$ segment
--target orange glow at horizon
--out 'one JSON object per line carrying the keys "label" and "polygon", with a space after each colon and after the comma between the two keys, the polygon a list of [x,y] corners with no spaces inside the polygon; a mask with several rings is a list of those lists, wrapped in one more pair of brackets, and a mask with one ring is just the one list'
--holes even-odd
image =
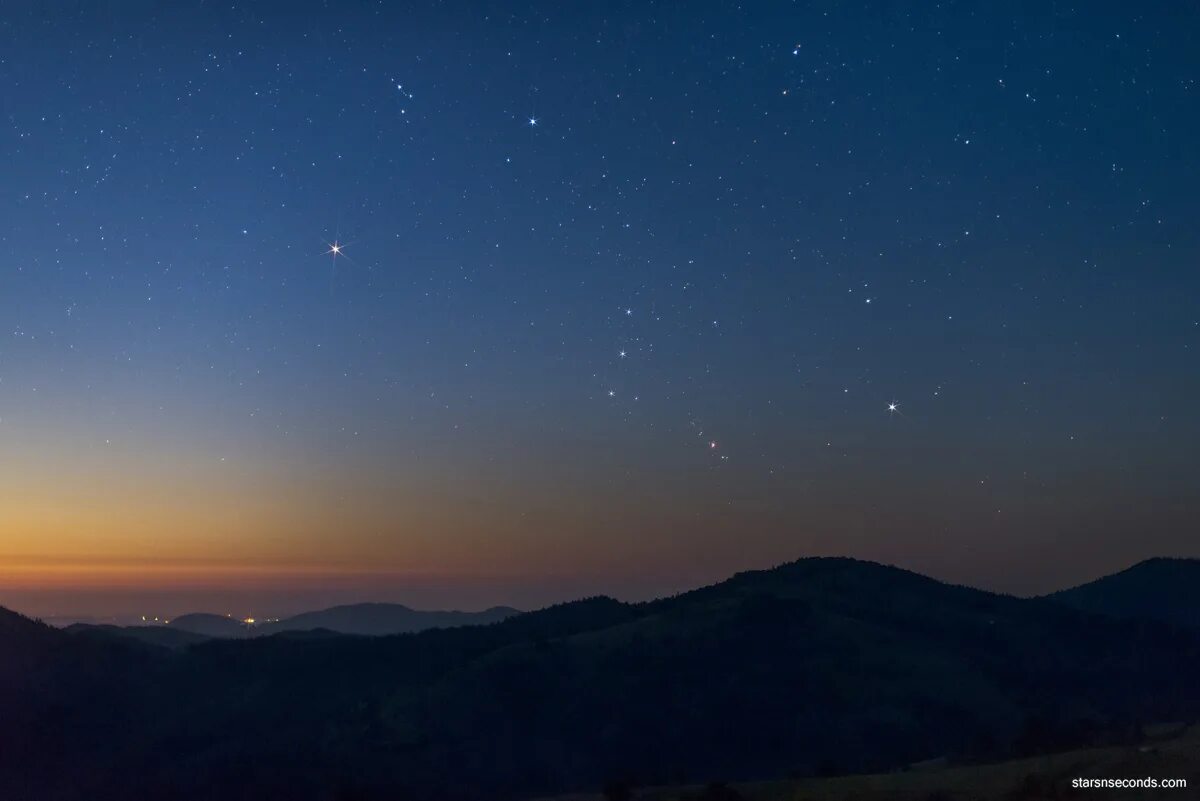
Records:
{"label": "orange glow at horizon", "polygon": [[[509,603],[526,606],[600,592],[643,598],[773,560],[778,542],[722,533],[771,530],[754,522],[754,508],[730,509],[687,483],[710,473],[667,473],[654,486],[597,484],[595,471],[612,467],[603,463],[578,464],[571,449],[509,464],[448,456],[399,458],[394,442],[355,454],[266,445],[214,430],[183,430],[140,417],[106,440],[72,425],[13,426],[3,431],[6,459],[0,466],[0,604],[43,615],[110,610],[147,611],[141,599],[155,599],[154,613],[194,611],[233,594],[256,598],[254,611],[273,609],[271,598],[307,606],[333,598],[420,600],[452,607]],[[685,556],[678,553],[678,540],[685,532],[691,544]]]}
{"label": "orange glow at horizon", "polygon": [[516,498],[471,498],[479,493],[449,485],[436,474],[365,467],[353,472],[287,458],[287,454],[259,454],[231,443],[207,442],[202,447],[140,438],[83,447],[60,431],[55,438],[25,445],[0,467],[0,588],[169,587],[175,584],[286,583],[315,576],[477,574],[553,567],[535,548]]}

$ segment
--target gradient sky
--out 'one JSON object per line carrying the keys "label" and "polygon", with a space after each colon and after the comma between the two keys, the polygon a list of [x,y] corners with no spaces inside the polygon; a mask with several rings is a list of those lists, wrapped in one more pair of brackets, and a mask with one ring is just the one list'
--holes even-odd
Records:
{"label": "gradient sky", "polygon": [[1200,11],[1190,3],[639,3],[12,4],[0,22],[3,175],[0,196],[0,603],[36,614],[286,610],[363,597],[445,606],[532,605],[599,591],[641,598],[810,554],[854,554],[989,588],[1031,593],[1078,582],[1152,555],[1198,555],[1200,203]]}

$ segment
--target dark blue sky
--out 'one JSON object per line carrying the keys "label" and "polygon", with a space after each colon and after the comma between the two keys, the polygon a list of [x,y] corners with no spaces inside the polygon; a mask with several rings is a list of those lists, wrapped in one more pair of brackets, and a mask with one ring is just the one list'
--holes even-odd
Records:
{"label": "dark blue sky", "polygon": [[589,590],[643,595],[810,553],[848,553],[1016,592],[1048,589],[1157,554],[1197,554],[1198,338],[1200,12],[1187,3],[900,3],[638,4],[12,4],[0,24],[4,170],[0,200],[0,447],[2,453],[0,584],[93,585],[92,568],[127,577],[195,566],[217,587],[235,565],[263,570],[504,577],[530,600]]}

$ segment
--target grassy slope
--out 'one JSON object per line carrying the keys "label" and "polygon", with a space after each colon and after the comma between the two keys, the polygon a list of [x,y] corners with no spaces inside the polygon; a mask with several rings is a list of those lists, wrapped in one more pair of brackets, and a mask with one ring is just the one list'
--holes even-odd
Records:
{"label": "grassy slope", "polygon": [[[1010,801],[1086,797],[1112,799],[1194,798],[1200,785],[1200,725],[1184,732],[1149,740],[1142,745],[1079,750],[997,763],[914,770],[894,773],[814,779],[738,783],[730,785],[747,801],[925,801],[938,798],[947,801]],[[1076,777],[1097,778],[1186,778],[1188,788],[1148,790],[1071,789],[1071,780]],[[686,801],[703,797],[701,787],[665,787],[639,789],[634,796],[635,801]],[[556,797],[555,801],[604,801],[599,794],[578,794]]]}

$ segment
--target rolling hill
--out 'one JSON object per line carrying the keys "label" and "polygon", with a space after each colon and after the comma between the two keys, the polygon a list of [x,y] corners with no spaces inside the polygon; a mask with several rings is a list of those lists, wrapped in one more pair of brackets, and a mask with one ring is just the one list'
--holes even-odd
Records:
{"label": "rolling hill", "polygon": [[[217,797],[511,799],[598,787],[617,778],[644,785],[888,770],[921,760],[997,758],[1121,740],[1147,721],[1191,719],[1200,711],[1200,638],[1166,626],[1104,618],[1045,599],[1019,599],[946,584],[895,568],[847,559],[806,559],[665,599],[633,605],[598,597],[519,615],[488,626],[445,628],[389,637],[263,637],[205,642],[181,651],[126,647],[110,690],[94,688],[90,707],[43,705],[40,690],[8,701],[41,709],[40,726],[112,730],[108,715],[118,713],[123,723],[109,740],[13,766],[0,751],[0,796],[16,776],[39,776],[40,797],[208,799]],[[84,649],[99,644],[52,630]],[[132,669],[140,679],[132,690],[119,683]],[[70,678],[87,660],[77,655],[65,670]],[[65,760],[80,768],[68,776],[54,768]]]}
{"label": "rolling hill", "polygon": [[248,636],[250,629],[246,623],[231,617],[208,613],[190,613],[176,617],[170,621],[167,627],[175,630],[200,635],[206,637],[239,638]]}
{"label": "rolling hill", "polygon": [[1123,619],[1154,620],[1200,630],[1200,560],[1157,558],[1144,561],[1118,573],[1104,577],[1083,585],[1054,593],[1047,597],[1078,609]]}
{"label": "rolling hill", "polygon": [[63,631],[77,636],[101,638],[108,637],[125,637],[149,644],[176,649],[207,641],[210,637],[183,629],[177,629],[166,626],[125,626],[77,623],[66,627]]}
{"label": "rolling hill", "polygon": [[303,613],[280,620],[248,624],[235,618],[207,613],[194,613],[178,616],[168,624],[170,628],[216,638],[240,638],[319,629],[344,634],[379,636],[417,632],[425,629],[488,624],[501,621],[520,612],[508,607],[495,607],[479,612],[416,610],[400,604],[388,603],[359,603]]}
{"label": "rolling hill", "polygon": [[[1039,801],[1099,794],[1106,799],[1164,799],[1190,797],[1187,789],[1194,787],[1197,756],[1200,752],[1200,728],[1166,725],[1153,728],[1138,741],[1116,746],[1082,749],[992,763],[952,765],[919,765],[889,773],[831,777],[672,787],[625,787],[632,801],[859,801]],[[1106,778],[1130,779],[1183,779],[1186,787],[1107,789],[1071,789],[1075,778]],[[602,793],[563,795],[541,801],[607,801]]]}
{"label": "rolling hill", "polygon": [[385,603],[362,603],[334,607],[324,610],[304,613],[278,621],[255,627],[255,632],[268,634],[285,631],[303,631],[321,629],[347,634],[378,636],[416,632],[432,628],[445,628],[473,625],[485,625],[503,620],[520,612],[508,607],[495,607],[479,612],[415,610],[401,604]]}

